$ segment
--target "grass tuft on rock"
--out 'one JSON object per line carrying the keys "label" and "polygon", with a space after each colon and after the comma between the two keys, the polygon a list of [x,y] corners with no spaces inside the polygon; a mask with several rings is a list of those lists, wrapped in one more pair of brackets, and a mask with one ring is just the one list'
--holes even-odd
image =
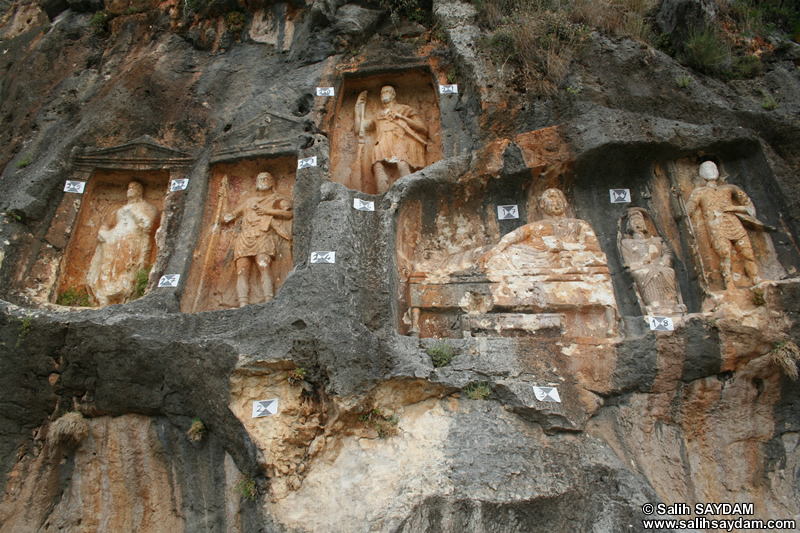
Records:
{"label": "grass tuft on rock", "polygon": [[427,354],[431,357],[434,367],[440,367],[448,365],[452,361],[455,356],[455,350],[450,344],[445,341],[439,341],[427,347]]}
{"label": "grass tuft on rock", "polygon": [[190,428],[187,430],[186,434],[190,442],[198,442],[202,441],[205,437],[207,433],[207,429],[201,419],[195,416],[192,420]]}
{"label": "grass tuft on rock", "polygon": [[478,382],[469,384],[468,386],[463,389],[463,391],[467,396],[469,398],[473,400],[487,400],[491,393],[491,390],[487,382],[482,382]]}

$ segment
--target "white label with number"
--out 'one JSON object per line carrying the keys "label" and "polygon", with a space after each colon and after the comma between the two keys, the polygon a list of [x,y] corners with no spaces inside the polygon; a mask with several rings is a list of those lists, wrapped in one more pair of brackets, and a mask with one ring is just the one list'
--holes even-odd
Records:
{"label": "white label with number", "polygon": [[317,96],[331,97],[334,96],[334,87],[318,87],[317,86],[316,91]]}
{"label": "white label with number", "polygon": [[303,158],[298,160],[298,169],[302,169],[306,168],[315,167],[317,166],[317,156],[311,156],[313,157]]}
{"label": "white label with number", "polygon": [[554,402],[561,403],[560,395],[555,387],[543,387],[533,386],[534,393],[538,401],[547,402]]}
{"label": "white label with number", "polygon": [[500,220],[519,219],[519,211],[517,205],[503,205],[501,206],[497,206],[498,218]]}
{"label": "white label with number", "polygon": [[158,283],[158,287],[161,288],[177,287],[180,279],[180,274],[169,274],[161,277]]}
{"label": "white label with number", "polygon": [[365,211],[375,211],[374,201],[370,201],[362,200],[358,198],[354,198],[353,206],[356,210]]}
{"label": "white label with number", "polygon": [[631,203],[630,189],[609,189],[611,203]]}
{"label": "white label with number", "polygon": [[65,192],[80,194],[84,192],[86,182],[82,181],[77,181],[67,180],[65,184],[64,191]]}
{"label": "white label with number", "polygon": [[440,94],[457,94],[458,92],[458,85],[456,84],[452,84],[448,85],[441,85],[439,86]]}
{"label": "white label with number", "polygon": [[674,331],[674,325],[673,321],[670,317],[650,316],[648,320],[651,330],[656,331]]}
{"label": "white label with number", "polygon": [[311,263],[316,264],[335,264],[335,251],[317,251],[311,253]]}
{"label": "white label with number", "polygon": [[252,418],[255,418],[273,415],[277,414],[278,410],[278,398],[265,400],[255,401],[254,400],[252,414]]}
{"label": "white label with number", "polygon": [[170,181],[170,187],[169,191],[172,192],[185,190],[188,186],[188,179],[175,179]]}

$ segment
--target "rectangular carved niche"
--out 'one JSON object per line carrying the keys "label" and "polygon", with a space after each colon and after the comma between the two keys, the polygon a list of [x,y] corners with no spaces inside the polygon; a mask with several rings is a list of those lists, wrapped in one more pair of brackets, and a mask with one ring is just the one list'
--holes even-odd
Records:
{"label": "rectangular carved niche", "polygon": [[[253,233],[255,241],[250,243],[261,251],[269,263],[267,270],[272,282],[273,294],[277,292],[293,267],[293,192],[297,159],[293,157],[248,160],[227,164],[217,164],[212,166],[201,232],[194,252],[191,270],[181,303],[182,312],[196,312],[239,307],[242,303],[240,296],[241,284],[246,283],[247,303],[260,303],[271,299],[265,293],[263,273],[255,258],[249,262],[249,275],[238,276],[236,257],[237,239],[241,239],[243,227],[262,232],[263,237]],[[274,186],[260,196],[256,188],[256,176],[267,171],[274,179]],[[258,203],[257,198],[266,198],[270,209],[285,212],[279,216],[258,215],[253,207]],[[226,214],[236,215],[235,219],[226,222]]]}
{"label": "rectangular carved niche", "polygon": [[[138,271],[146,272],[155,262],[157,256],[156,233],[162,223],[162,216],[170,175],[168,170],[139,171],[131,170],[95,170],[88,181],[69,243],[66,248],[52,299],[53,303],[69,303],[58,299],[66,297],[84,299],[92,292],[91,287],[104,286],[96,290],[98,296],[91,301],[94,306],[128,302],[134,295],[129,294]],[[128,192],[132,182],[137,182],[143,187],[142,204],[133,211],[128,206]],[[104,244],[99,242],[98,237],[103,232],[109,236]],[[57,214],[50,232],[59,231]],[[98,273],[95,278],[102,277],[103,281],[93,281],[91,270]],[[147,274],[139,274],[146,284]],[[106,301],[102,295],[103,291],[109,297]]]}
{"label": "rectangular carved niche", "polygon": [[[386,180],[381,179],[373,173],[373,163],[382,156],[391,160],[391,153],[380,147],[394,144],[399,147],[397,153],[407,153],[412,172],[438,161],[442,158],[441,125],[437,91],[431,74],[418,70],[389,73],[367,77],[345,79],[341,90],[334,120],[331,144],[331,179],[348,187],[369,194],[379,194],[385,192],[393,182],[400,178],[402,164],[399,160],[382,164],[387,173]],[[384,105],[381,101],[381,89],[386,86],[394,87],[397,114],[403,115],[410,120],[395,118],[396,128],[385,119],[381,125],[377,119],[383,114]],[[364,143],[359,142],[360,131],[356,129],[356,106],[359,95],[367,90],[364,113],[366,122],[372,121],[375,128],[364,128]],[[415,129],[412,124],[421,122],[425,129]]]}

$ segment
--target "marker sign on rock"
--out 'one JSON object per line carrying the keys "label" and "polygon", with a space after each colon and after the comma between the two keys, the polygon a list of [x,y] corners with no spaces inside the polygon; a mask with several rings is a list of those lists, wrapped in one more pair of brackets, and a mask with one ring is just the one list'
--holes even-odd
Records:
{"label": "marker sign on rock", "polygon": [[316,91],[317,96],[331,97],[334,96],[334,87],[318,87],[317,86]]}
{"label": "marker sign on rock", "polygon": [[370,201],[362,200],[358,198],[354,198],[353,206],[356,210],[365,211],[375,211],[374,202]]}
{"label": "marker sign on rock", "polygon": [[185,190],[188,186],[188,179],[175,179],[170,181],[170,187],[169,191],[172,192]]}
{"label": "marker sign on rock", "polygon": [[177,287],[180,278],[180,274],[169,274],[162,276],[159,280],[158,287],[161,288]]}
{"label": "marker sign on rock", "polygon": [[298,160],[298,169],[302,169],[306,168],[315,167],[317,166],[317,156],[311,156],[313,157],[303,158]]}
{"label": "marker sign on rock", "polygon": [[458,92],[458,85],[456,84],[452,84],[448,85],[441,85],[439,86],[440,94],[457,94]]}
{"label": "marker sign on rock", "polygon": [[519,211],[517,205],[503,205],[497,206],[498,218],[500,220],[519,219]]}
{"label": "marker sign on rock", "polygon": [[86,182],[82,181],[77,181],[67,180],[65,184],[64,191],[65,192],[81,194],[84,192]]}
{"label": "marker sign on rock", "polygon": [[631,203],[630,189],[609,189],[611,203]]}
{"label": "marker sign on rock", "polygon": [[543,387],[533,386],[534,393],[538,401],[547,402],[554,402],[561,403],[561,399],[557,390],[555,387]]}
{"label": "marker sign on rock", "polygon": [[669,317],[649,316],[651,317],[647,317],[651,330],[658,331],[674,331],[674,325],[673,320]]}
{"label": "marker sign on rock", "polygon": [[252,418],[255,418],[273,415],[277,414],[278,410],[278,399],[276,398],[274,399],[262,400],[253,402]]}
{"label": "marker sign on rock", "polygon": [[311,253],[311,263],[316,264],[335,264],[335,251],[317,251]]}

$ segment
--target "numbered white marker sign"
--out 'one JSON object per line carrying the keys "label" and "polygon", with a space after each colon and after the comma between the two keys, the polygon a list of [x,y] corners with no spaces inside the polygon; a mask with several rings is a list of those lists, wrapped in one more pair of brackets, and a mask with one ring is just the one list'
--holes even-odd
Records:
{"label": "numbered white marker sign", "polygon": [[501,206],[497,206],[498,218],[500,220],[519,219],[519,211],[517,205],[503,205]]}
{"label": "numbered white marker sign", "polygon": [[630,189],[609,189],[611,203],[631,203]]}
{"label": "numbered white marker sign", "polygon": [[181,191],[186,189],[188,185],[188,179],[176,179],[172,181],[171,179],[169,192]]}
{"label": "numbered white marker sign", "polygon": [[317,96],[321,96],[330,97],[334,96],[334,87],[318,87],[317,86],[316,91]]}
{"label": "numbered white marker sign", "polygon": [[317,156],[311,156],[313,157],[303,158],[298,160],[298,169],[302,169],[306,168],[315,167],[317,166]]}
{"label": "numbered white marker sign", "polygon": [[77,181],[67,180],[65,184],[64,191],[65,192],[81,194],[84,192],[86,182],[81,181]]}
{"label": "numbered white marker sign", "polygon": [[365,211],[375,211],[374,201],[367,201],[356,198],[354,198],[353,206],[356,210]]}
{"label": "numbered white marker sign", "polygon": [[172,287],[177,287],[180,278],[180,274],[170,274],[162,276],[159,280],[158,285],[159,288]]}
{"label": "numbered white marker sign", "polygon": [[651,330],[658,331],[674,331],[674,324],[671,318],[669,317],[650,316],[648,319]]}
{"label": "numbered white marker sign", "polygon": [[453,84],[449,85],[441,85],[439,86],[440,94],[457,94],[458,92],[458,85],[456,84]]}
{"label": "numbered white marker sign", "polygon": [[557,390],[555,387],[543,387],[533,386],[534,393],[538,401],[547,402],[554,402],[561,403],[561,399]]}
{"label": "numbered white marker sign", "polygon": [[311,263],[318,264],[335,264],[335,251],[317,251],[311,253]]}
{"label": "numbered white marker sign", "polygon": [[262,400],[253,402],[252,418],[255,418],[273,415],[277,414],[278,410],[278,399],[276,398],[274,399]]}

